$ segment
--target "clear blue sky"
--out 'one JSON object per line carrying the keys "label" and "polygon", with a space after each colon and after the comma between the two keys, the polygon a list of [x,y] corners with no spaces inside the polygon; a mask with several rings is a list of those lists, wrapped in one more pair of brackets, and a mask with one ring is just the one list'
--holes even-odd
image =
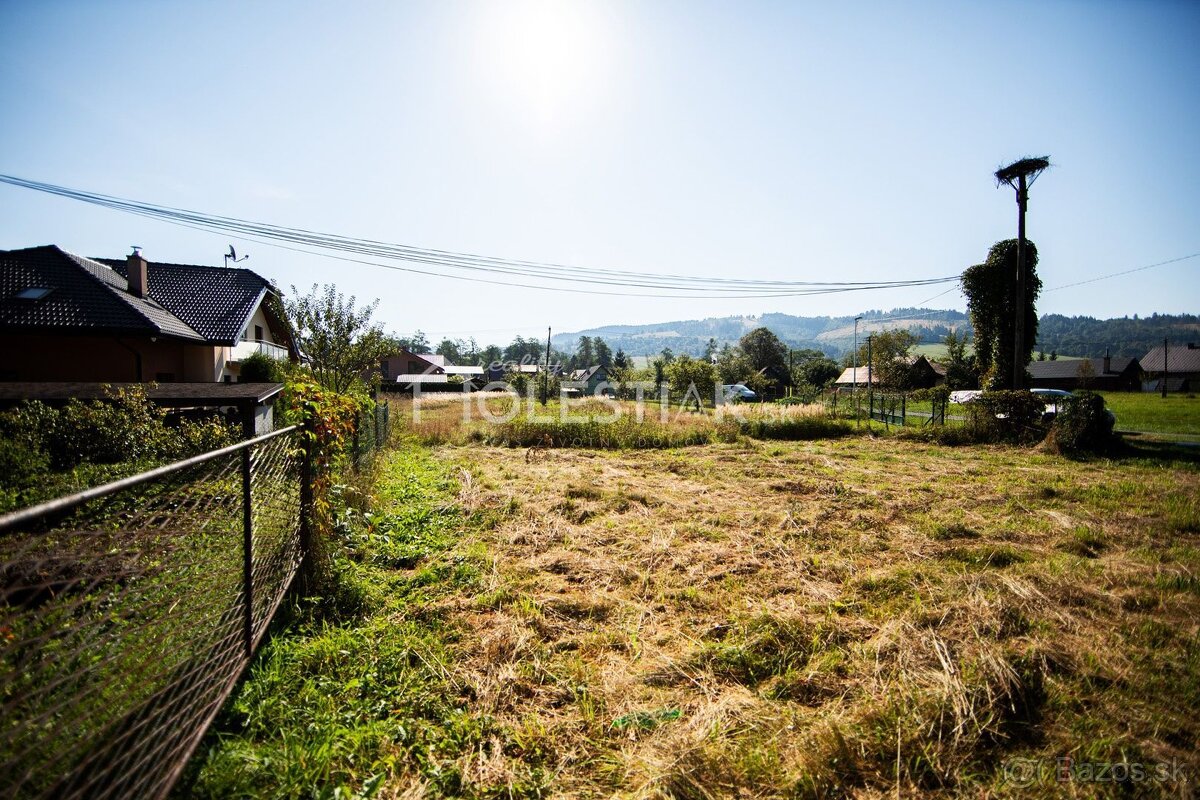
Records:
{"label": "clear blue sky", "polygon": [[[982,260],[993,241],[1016,235],[1014,192],[994,187],[992,170],[1023,155],[1050,155],[1055,165],[1032,188],[1028,232],[1041,251],[1041,277],[1048,288],[1200,251],[1200,4],[1193,2],[873,3],[593,2],[166,3],[165,2],[0,2],[6,44],[0,53],[0,172],[129,198],[285,225],[420,246],[590,267],[701,275],[820,280],[902,279],[950,275]],[[0,186],[0,248],[55,243],[79,254],[120,257],[135,243],[153,260],[219,264],[229,242],[252,255],[247,265],[286,288],[334,281],[345,293],[382,300],[377,316],[389,329],[506,342],[515,334],[728,314],[839,314],[917,304],[941,290],[926,288],[811,298],[698,300],[595,297],[465,283],[340,263]],[[1200,258],[1042,296],[1039,311],[1099,316],[1200,311]],[[956,289],[927,304],[963,308]]]}

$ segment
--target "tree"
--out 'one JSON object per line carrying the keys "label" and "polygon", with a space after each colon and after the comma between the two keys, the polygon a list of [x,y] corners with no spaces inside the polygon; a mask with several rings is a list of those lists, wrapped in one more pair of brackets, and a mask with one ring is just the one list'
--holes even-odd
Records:
{"label": "tree", "polygon": [[613,360],[612,352],[606,342],[599,337],[595,337],[593,341],[593,346],[595,353],[595,362],[583,366],[590,366],[597,364],[605,368],[606,370],[612,366]]}
{"label": "tree", "polygon": [[388,337],[393,350],[398,350],[403,349],[415,354],[424,354],[432,352],[427,336],[422,331],[418,330],[409,337]]}
{"label": "tree", "polygon": [[946,336],[944,341],[947,349],[946,370],[946,384],[951,390],[976,388],[978,384],[978,375],[974,361],[966,352],[968,337],[964,334],[959,334],[951,330]]}
{"label": "tree", "polygon": [[670,347],[664,347],[660,353],[661,361],[665,364],[669,364],[675,359],[675,355]]}
{"label": "tree", "polygon": [[787,373],[787,362],[788,350],[786,346],[775,334],[765,327],[760,327],[749,332],[739,340],[738,347],[746,357],[752,372],[758,372],[770,368],[781,373]]}
{"label": "tree", "polygon": [[714,338],[710,338],[706,344],[703,353],[703,358],[711,363],[717,354],[719,347],[717,340]]}
{"label": "tree", "polygon": [[1080,389],[1090,389],[1094,381],[1096,373],[1093,363],[1091,359],[1085,358],[1080,361],[1076,371],[1077,384]]}
{"label": "tree", "polygon": [[808,348],[795,351],[791,354],[794,369],[793,382],[798,385],[807,385],[817,388],[822,388],[837,379],[842,371],[838,363],[819,350]]}
{"label": "tree", "polygon": [[725,385],[742,382],[755,374],[747,358],[739,348],[734,348],[727,344],[723,346],[718,356],[716,365],[719,375],[720,382]]}
{"label": "tree", "polygon": [[613,366],[618,369],[626,369],[630,366],[630,362],[626,354],[622,349],[618,349],[613,359]]}
{"label": "tree", "polygon": [[504,349],[503,356],[504,361],[532,363],[537,364],[545,361],[545,342],[535,338],[527,338],[517,335],[511,344]]}
{"label": "tree", "polygon": [[917,337],[908,330],[894,329],[870,335],[870,344],[864,344],[860,347],[857,363],[861,365],[870,364],[870,375],[881,388],[900,390],[909,388],[910,366],[908,359],[909,350],[917,343]]}
{"label": "tree", "polygon": [[442,340],[437,347],[434,352],[445,357],[449,361],[453,364],[461,363],[463,351],[466,347],[466,343],[462,339],[452,340],[447,338]]}
{"label": "tree", "polygon": [[572,365],[578,369],[585,369],[593,365],[595,356],[593,346],[593,340],[587,336],[581,336],[578,343]]}
{"label": "tree", "polygon": [[[990,249],[987,261],[964,270],[961,281],[975,335],[975,357],[982,387],[991,388],[1007,386],[1012,375],[1015,343],[1015,279],[1018,241],[1014,239],[999,241]],[[1025,245],[1024,268],[1024,349],[1017,357],[1023,366],[1029,362],[1037,338],[1038,322],[1035,305],[1042,285],[1036,273],[1038,257],[1035,245],[1027,240]],[[1028,372],[1024,379],[1021,389],[1028,383]]]}
{"label": "tree", "polygon": [[715,368],[710,362],[684,354],[679,356],[665,367],[666,376],[672,392],[680,396],[685,404],[690,399],[694,399],[697,409],[700,407],[701,399],[714,397],[717,374]]}
{"label": "tree", "polygon": [[300,350],[309,357],[313,375],[321,385],[338,392],[346,392],[365,372],[377,370],[381,360],[393,351],[392,345],[379,326],[371,324],[370,319],[378,304],[377,300],[359,309],[355,307],[355,297],[344,298],[332,283],[321,288],[314,283],[308,295],[301,296],[295,287],[291,287],[291,297],[285,300],[285,309],[295,331]]}

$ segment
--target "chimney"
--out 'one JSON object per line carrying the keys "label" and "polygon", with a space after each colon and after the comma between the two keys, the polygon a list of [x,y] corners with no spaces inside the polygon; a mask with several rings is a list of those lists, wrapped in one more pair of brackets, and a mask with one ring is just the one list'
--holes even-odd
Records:
{"label": "chimney", "polygon": [[1102,374],[1108,374],[1111,370],[1111,360],[1110,353],[1107,347],[1103,360],[1103,370]]}
{"label": "chimney", "polygon": [[140,249],[135,247],[134,252],[127,257],[127,277],[129,292],[140,299],[146,297],[148,293],[148,263],[141,254]]}

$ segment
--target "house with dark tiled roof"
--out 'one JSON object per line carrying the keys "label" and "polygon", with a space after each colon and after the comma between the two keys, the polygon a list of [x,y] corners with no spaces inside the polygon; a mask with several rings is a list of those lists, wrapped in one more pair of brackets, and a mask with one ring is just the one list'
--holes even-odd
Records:
{"label": "house with dark tiled roof", "polygon": [[1027,369],[1031,377],[1030,387],[1069,390],[1087,388],[1099,391],[1139,391],[1142,369],[1138,359],[1134,358],[1106,356],[1102,358],[1080,359],[1062,359],[1030,362]]}
{"label": "house with dark tiled roof", "polygon": [[1195,392],[1200,386],[1200,347],[1195,343],[1168,343],[1164,346],[1159,346],[1150,350],[1140,360],[1145,380],[1142,388],[1148,391],[1161,391],[1165,381],[1167,391],[1186,391]]}
{"label": "house with dark tiled roof", "polygon": [[267,280],[247,269],[149,262],[137,251],[124,260],[83,258],[52,245],[0,252],[0,381],[236,382],[242,360],[254,353],[293,361],[300,356],[285,320],[279,293]]}

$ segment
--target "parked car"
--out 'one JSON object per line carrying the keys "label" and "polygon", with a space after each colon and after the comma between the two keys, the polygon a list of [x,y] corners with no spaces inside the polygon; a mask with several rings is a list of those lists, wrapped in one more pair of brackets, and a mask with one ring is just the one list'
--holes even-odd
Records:
{"label": "parked car", "polygon": [[[1030,390],[1032,394],[1040,398],[1046,407],[1041,420],[1046,423],[1052,423],[1060,409],[1064,406],[1067,399],[1073,396],[1072,392],[1066,390],[1056,389],[1035,388]],[[968,403],[980,397],[984,393],[979,390],[961,390],[950,393],[950,403]],[[1106,408],[1105,411],[1110,420],[1115,424],[1116,418],[1112,411]],[[1005,414],[997,414],[998,418],[1004,419]]]}
{"label": "parked car", "polygon": [[739,384],[722,385],[723,394],[726,402],[753,402],[759,399],[758,394],[743,384]]}
{"label": "parked car", "polygon": [[[1042,399],[1046,407],[1043,417],[1043,421],[1048,423],[1053,421],[1060,409],[1060,405],[1065,404],[1066,400],[1074,395],[1068,390],[1035,388],[1030,392]],[[1115,425],[1116,419],[1115,414],[1109,409],[1105,407],[1105,413],[1111,422]]]}

